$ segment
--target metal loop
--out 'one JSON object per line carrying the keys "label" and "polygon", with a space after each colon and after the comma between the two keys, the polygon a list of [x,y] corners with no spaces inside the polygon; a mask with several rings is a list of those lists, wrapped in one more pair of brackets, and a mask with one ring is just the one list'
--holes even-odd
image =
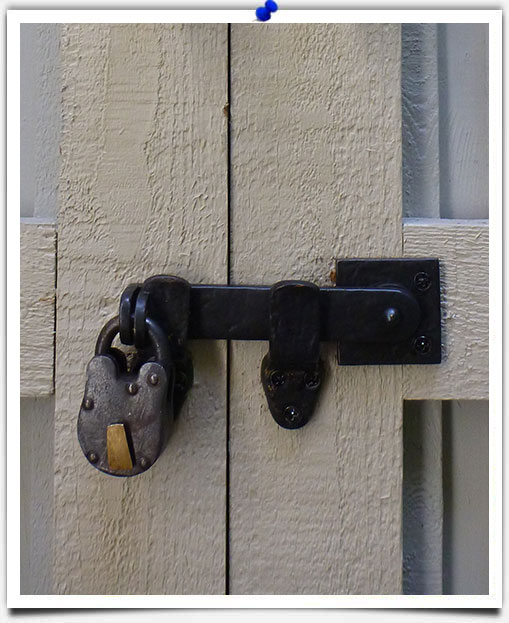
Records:
{"label": "metal loop", "polygon": [[148,318],[147,314],[150,292],[142,288],[137,297],[134,308],[134,343],[137,348],[144,348],[147,343],[147,324]]}
{"label": "metal loop", "polygon": [[119,331],[120,339],[123,344],[130,345],[134,344],[134,314],[137,297],[141,288],[141,284],[131,284],[126,287],[121,296],[119,308]]}
{"label": "metal loop", "polygon": [[[146,317],[146,332],[153,347],[155,354],[156,361],[166,367],[170,364],[171,358],[168,340],[164,332],[155,321]],[[112,347],[113,340],[120,330],[120,316],[116,316],[108,321],[99,334],[96,345],[95,354],[100,355],[108,354]]]}

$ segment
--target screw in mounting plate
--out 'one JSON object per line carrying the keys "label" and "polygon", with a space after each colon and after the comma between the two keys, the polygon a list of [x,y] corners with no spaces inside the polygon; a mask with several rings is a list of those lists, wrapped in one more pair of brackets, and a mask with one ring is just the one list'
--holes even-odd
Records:
{"label": "screw in mounting plate", "polygon": [[144,469],[148,468],[149,464],[148,460],[144,457],[140,457],[139,462],[140,467],[143,469]]}
{"label": "screw in mounting plate", "polygon": [[148,380],[149,383],[154,386],[158,384],[159,382],[159,376],[155,373],[153,373],[149,375]]}
{"label": "screw in mounting plate", "polygon": [[420,272],[415,275],[414,280],[415,285],[418,290],[422,292],[426,291],[430,288],[431,284],[431,279],[428,273],[424,272]]}
{"label": "screw in mounting plate", "polygon": [[138,385],[135,383],[128,383],[126,386],[126,388],[127,392],[131,395],[133,395],[137,394],[138,390]]}
{"label": "screw in mounting plate", "polygon": [[89,461],[92,463],[96,463],[98,460],[98,455],[94,452],[89,452],[87,456]]}
{"label": "screw in mounting plate", "polygon": [[286,407],[284,411],[284,415],[285,419],[288,423],[293,424],[299,420],[300,416],[300,411],[295,407],[291,405],[290,405]]}
{"label": "screw in mounting plate", "polygon": [[414,340],[414,347],[417,353],[422,354],[429,354],[432,349],[432,339],[427,336],[420,336]]}
{"label": "screw in mounting plate", "polygon": [[308,389],[315,389],[320,386],[321,381],[320,376],[315,373],[311,373],[306,375],[305,380],[305,384]]}
{"label": "screw in mounting plate", "polygon": [[286,382],[286,376],[284,372],[278,371],[277,370],[272,372],[270,379],[271,380],[271,384],[275,387],[279,387],[283,386]]}
{"label": "screw in mounting plate", "polygon": [[84,400],[83,405],[83,406],[85,410],[89,410],[93,409],[94,405],[94,402],[92,398],[88,398],[88,397]]}

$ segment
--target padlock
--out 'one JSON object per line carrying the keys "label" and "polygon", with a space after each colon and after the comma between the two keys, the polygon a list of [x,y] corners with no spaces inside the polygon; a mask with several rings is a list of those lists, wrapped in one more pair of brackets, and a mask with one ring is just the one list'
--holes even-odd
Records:
{"label": "padlock", "polygon": [[134,476],[147,470],[159,457],[168,439],[173,421],[173,393],[175,378],[175,367],[171,359],[168,339],[163,330],[151,319],[147,317],[147,333],[150,343],[149,347],[138,353],[140,360],[129,370],[124,352],[112,347],[112,343],[119,330],[119,318],[115,317],[105,325],[98,338],[95,353],[87,368],[87,380],[78,420],[78,436],[81,447],[88,461],[96,468],[110,475],[121,476]]}

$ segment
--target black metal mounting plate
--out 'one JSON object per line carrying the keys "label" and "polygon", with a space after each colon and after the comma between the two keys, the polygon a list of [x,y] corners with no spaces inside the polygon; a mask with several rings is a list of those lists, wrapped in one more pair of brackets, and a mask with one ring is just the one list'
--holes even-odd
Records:
{"label": "black metal mounting plate", "polygon": [[[338,259],[336,266],[336,287],[377,287],[397,284],[407,289],[415,297],[420,307],[420,321],[412,335],[402,341],[370,343],[349,340],[344,337],[338,344],[338,364],[344,365],[403,364],[436,364],[441,362],[441,322],[439,261],[435,259],[423,259],[402,258],[385,260],[375,259]],[[352,308],[351,311],[354,315],[358,311]]]}
{"label": "black metal mounting plate", "polygon": [[[317,293],[318,327],[310,327],[307,320],[300,330],[307,333],[317,330],[320,341],[334,341],[338,343],[338,364],[343,365],[401,364],[432,364],[441,362],[441,328],[439,263],[437,259],[354,259],[336,260],[336,286],[319,288]],[[254,285],[192,285],[177,277],[158,275],[148,279],[142,284],[127,287],[122,296],[119,315],[122,342],[129,344],[143,342],[141,329],[145,326],[145,317],[151,317],[160,325],[177,351],[182,349],[187,339],[270,340],[270,305],[272,286]],[[297,318],[301,311],[297,303],[292,309]],[[278,282],[292,284],[313,285],[306,282]],[[184,287],[187,294],[183,297],[181,291]]]}

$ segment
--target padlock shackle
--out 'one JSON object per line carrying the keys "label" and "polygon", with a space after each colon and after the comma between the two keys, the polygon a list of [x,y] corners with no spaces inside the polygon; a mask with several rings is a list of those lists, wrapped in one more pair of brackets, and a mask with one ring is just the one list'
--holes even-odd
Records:
{"label": "padlock shackle", "polygon": [[[155,321],[146,317],[147,331],[150,341],[154,348],[157,363],[158,362],[166,368],[171,361],[171,358],[168,340],[164,332]],[[113,340],[120,331],[120,320],[118,315],[108,321],[101,331],[96,342],[95,355],[104,355],[108,353],[112,347]]]}

